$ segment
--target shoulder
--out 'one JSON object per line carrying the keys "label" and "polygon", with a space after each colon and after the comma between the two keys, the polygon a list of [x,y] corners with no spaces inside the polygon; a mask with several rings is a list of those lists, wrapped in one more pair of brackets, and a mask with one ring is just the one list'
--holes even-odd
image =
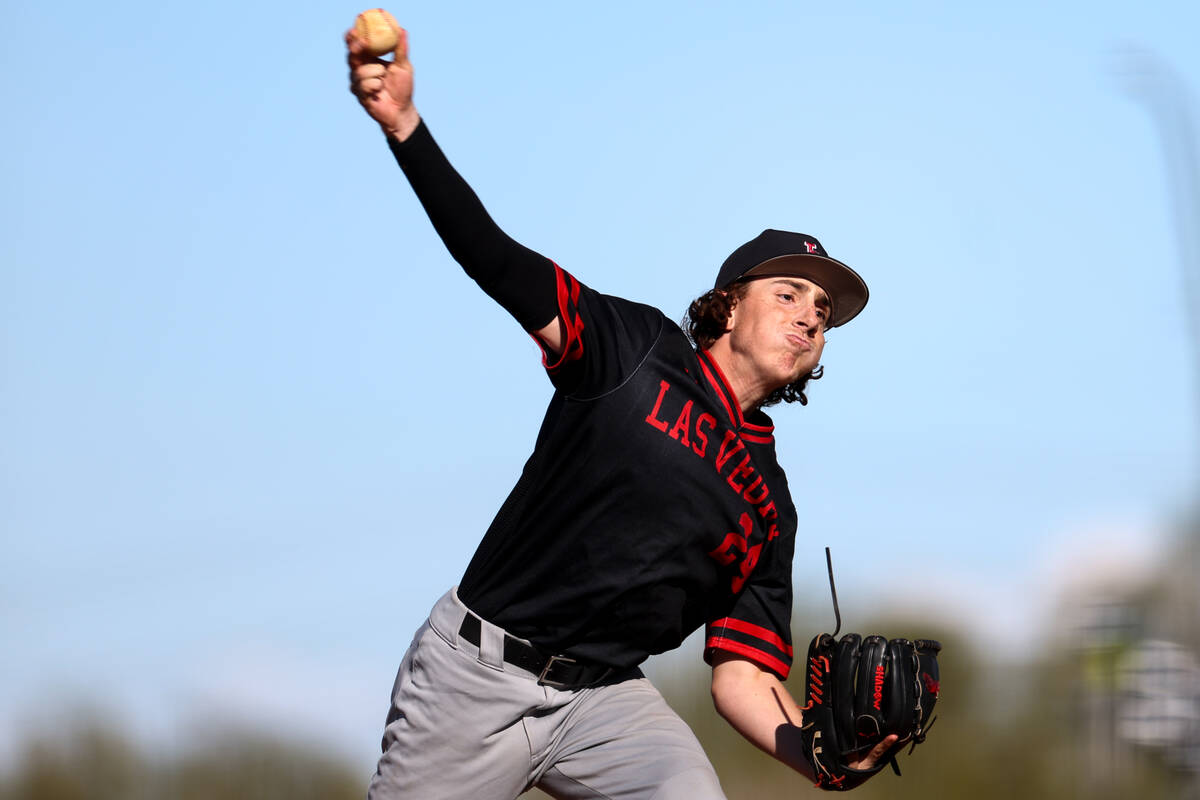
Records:
{"label": "shoulder", "polygon": [[624,383],[663,342],[686,343],[686,338],[679,327],[655,306],[598,291],[583,283],[567,272],[560,270],[558,287],[560,316],[565,328],[566,338],[563,356],[557,363],[548,366],[557,388],[576,397],[594,397]]}

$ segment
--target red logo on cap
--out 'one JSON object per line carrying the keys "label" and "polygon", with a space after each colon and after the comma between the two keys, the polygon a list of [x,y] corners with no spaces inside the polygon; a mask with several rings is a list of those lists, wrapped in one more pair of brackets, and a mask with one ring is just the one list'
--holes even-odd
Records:
{"label": "red logo on cap", "polygon": [[817,246],[816,244],[806,241],[805,244],[806,248],[809,253],[813,253],[816,252]]}

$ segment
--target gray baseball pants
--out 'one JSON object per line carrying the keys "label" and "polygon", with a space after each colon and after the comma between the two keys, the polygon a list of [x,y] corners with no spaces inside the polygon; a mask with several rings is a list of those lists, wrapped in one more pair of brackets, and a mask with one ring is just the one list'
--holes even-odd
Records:
{"label": "gray baseball pants", "polygon": [[427,622],[419,629],[402,662],[395,683],[383,741],[383,753],[368,791],[368,800],[426,799],[431,800],[511,800],[535,785],[554,797],[575,800],[725,800],[718,779],[694,734],[637,669],[627,679],[572,691],[538,685],[536,675],[502,661],[504,630],[482,620],[479,647],[457,636],[467,610],[452,589],[436,603]]}

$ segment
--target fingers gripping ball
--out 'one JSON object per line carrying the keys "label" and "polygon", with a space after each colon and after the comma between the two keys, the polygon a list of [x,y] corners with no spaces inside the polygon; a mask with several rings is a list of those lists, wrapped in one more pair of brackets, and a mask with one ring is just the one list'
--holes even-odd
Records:
{"label": "fingers gripping ball", "polygon": [[[808,760],[813,764],[818,788],[844,791],[862,783],[889,763],[899,772],[895,757],[902,748],[923,742],[932,722],[930,718],[940,690],[937,656],[942,646],[933,640],[886,639],[880,636],[862,637],[851,632],[839,641],[824,633],[815,638],[809,648],[806,681],[807,702],[800,734]],[[899,738],[869,770],[856,769],[850,765],[863,759],[889,735]]]}
{"label": "fingers gripping ball", "polygon": [[397,45],[401,28],[392,15],[382,8],[377,8],[362,12],[356,17],[355,28],[356,34],[363,42],[368,53],[377,57],[393,52]]}

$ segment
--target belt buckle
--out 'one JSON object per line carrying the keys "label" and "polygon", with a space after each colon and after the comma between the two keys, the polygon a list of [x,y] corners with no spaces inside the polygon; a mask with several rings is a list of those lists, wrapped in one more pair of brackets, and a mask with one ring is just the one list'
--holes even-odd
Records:
{"label": "belt buckle", "polygon": [[559,681],[548,679],[547,675],[557,662],[576,664],[578,660],[566,656],[554,655],[549,658],[539,674],[537,684],[554,687],[565,687],[569,684]]}

